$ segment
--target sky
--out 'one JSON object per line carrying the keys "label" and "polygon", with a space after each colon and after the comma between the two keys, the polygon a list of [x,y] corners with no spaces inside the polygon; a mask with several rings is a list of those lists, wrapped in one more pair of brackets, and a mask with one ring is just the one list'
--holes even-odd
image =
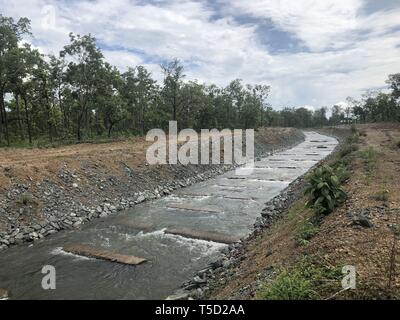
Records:
{"label": "sky", "polygon": [[310,109],[342,103],[347,96],[358,97],[368,89],[382,89],[386,87],[385,81],[389,74],[400,72],[400,0],[210,0],[198,1],[168,0],[0,0],[0,14],[17,18],[28,17],[31,21],[34,37],[26,40],[45,54],[57,54],[69,40],[68,34],[72,32],[83,35],[89,33],[95,36],[106,60],[122,71],[140,64],[149,69],[157,81],[162,79],[160,64],[174,58],[180,59],[185,67],[186,79],[197,79],[201,82],[218,84],[224,86],[234,79],[239,78],[249,84],[266,84],[271,85],[270,104],[277,109],[287,106],[305,106]]}

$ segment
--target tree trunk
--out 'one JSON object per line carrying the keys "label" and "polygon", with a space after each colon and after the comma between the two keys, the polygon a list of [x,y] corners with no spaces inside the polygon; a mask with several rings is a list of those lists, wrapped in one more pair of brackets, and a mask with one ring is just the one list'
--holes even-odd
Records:
{"label": "tree trunk", "polygon": [[20,110],[19,95],[18,93],[14,93],[16,103],[17,121],[18,130],[20,134],[21,139],[24,140],[25,138],[21,122]]}
{"label": "tree trunk", "polygon": [[29,115],[28,104],[27,100],[25,95],[24,94],[23,99],[25,107],[25,119],[26,121],[28,134],[29,144],[32,144],[32,135],[30,119]]}
{"label": "tree trunk", "polygon": [[7,146],[10,146],[9,133],[8,129],[8,125],[7,112],[5,107],[4,94],[2,91],[0,94],[0,107],[2,111],[2,117],[4,125],[5,131],[5,137],[7,142]]}

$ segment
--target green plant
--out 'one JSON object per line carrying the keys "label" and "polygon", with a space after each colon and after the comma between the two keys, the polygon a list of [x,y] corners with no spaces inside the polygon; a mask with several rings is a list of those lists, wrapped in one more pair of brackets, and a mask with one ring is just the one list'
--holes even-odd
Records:
{"label": "green plant", "polygon": [[346,163],[339,163],[337,167],[335,169],[336,174],[339,179],[340,183],[342,183],[346,181],[350,178],[350,172],[347,168],[347,167]]}
{"label": "green plant", "polygon": [[27,193],[23,193],[25,194],[20,195],[17,201],[18,204],[26,206],[31,204],[34,203],[35,203],[35,201],[32,195],[33,194]]}
{"label": "green plant", "polygon": [[365,162],[367,172],[370,173],[372,172],[376,165],[377,159],[377,151],[372,147],[370,147],[360,151],[359,154],[361,157]]}
{"label": "green plant", "polygon": [[382,189],[372,196],[372,199],[379,201],[388,201],[389,199],[390,191],[386,189]]}
{"label": "green plant", "polygon": [[339,157],[342,158],[347,156],[355,151],[359,150],[358,149],[358,146],[354,144],[347,144],[341,148],[339,152]]}
{"label": "green plant", "polygon": [[304,224],[303,223],[297,231],[295,237],[296,242],[300,245],[306,245],[319,231],[319,227],[315,225],[310,221],[306,220]]}
{"label": "green plant", "polygon": [[317,294],[314,290],[312,280],[305,278],[301,271],[302,270],[283,270],[278,276],[271,284],[267,285],[262,289],[261,289],[257,295],[257,299],[270,300],[308,300],[317,298]]}
{"label": "green plant", "polygon": [[313,263],[310,258],[306,258],[297,263],[290,268],[282,269],[276,278],[265,283],[257,293],[255,298],[267,300],[308,300],[321,298],[319,292],[327,285],[340,285],[340,280],[342,276],[340,267],[317,263],[317,264]]}
{"label": "green plant", "polygon": [[307,206],[313,208],[316,213],[321,214],[327,214],[331,212],[334,208],[346,198],[347,194],[340,185],[340,181],[338,177],[330,166],[326,165],[318,168],[308,177],[309,186],[304,193],[309,196],[309,201],[307,202]]}

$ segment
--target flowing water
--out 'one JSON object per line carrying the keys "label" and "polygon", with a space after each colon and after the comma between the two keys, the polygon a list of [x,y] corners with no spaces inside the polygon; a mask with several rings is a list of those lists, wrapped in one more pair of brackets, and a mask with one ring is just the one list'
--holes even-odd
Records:
{"label": "flowing water", "polygon": [[[290,149],[280,152],[256,162],[254,171],[248,176],[236,175],[235,171],[231,171],[217,177],[180,190],[167,197],[138,205],[132,209],[122,213],[88,223],[79,230],[63,231],[33,244],[16,246],[0,253],[0,287],[9,290],[12,299],[162,299],[169,295],[185,281],[218,257],[229,242],[249,234],[256,219],[260,214],[265,202],[276,196],[290,183],[332,152],[338,142],[333,138],[307,131],[305,141]],[[115,252],[145,258],[147,262],[134,266],[80,256],[64,252],[62,248],[68,244],[85,244]],[[41,284],[43,276],[41,272],[43,265],[53,265],[56,270],[56,290],[43,290]]]}

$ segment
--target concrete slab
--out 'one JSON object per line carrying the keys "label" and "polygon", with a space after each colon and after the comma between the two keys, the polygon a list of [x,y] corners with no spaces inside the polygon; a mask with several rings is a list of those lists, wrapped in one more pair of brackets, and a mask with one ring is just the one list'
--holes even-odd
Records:
{"label": "concrete slab", "polygon": [[63,251],[83,256],[89,257],[106,260],[113,262],[116,262],[124,264],[133,265],[138,265],[145,262],[146,259],[129,255],[121,254],[98,248],[83,244],[79,244],[75,245],[68,245],[63,247]]}

